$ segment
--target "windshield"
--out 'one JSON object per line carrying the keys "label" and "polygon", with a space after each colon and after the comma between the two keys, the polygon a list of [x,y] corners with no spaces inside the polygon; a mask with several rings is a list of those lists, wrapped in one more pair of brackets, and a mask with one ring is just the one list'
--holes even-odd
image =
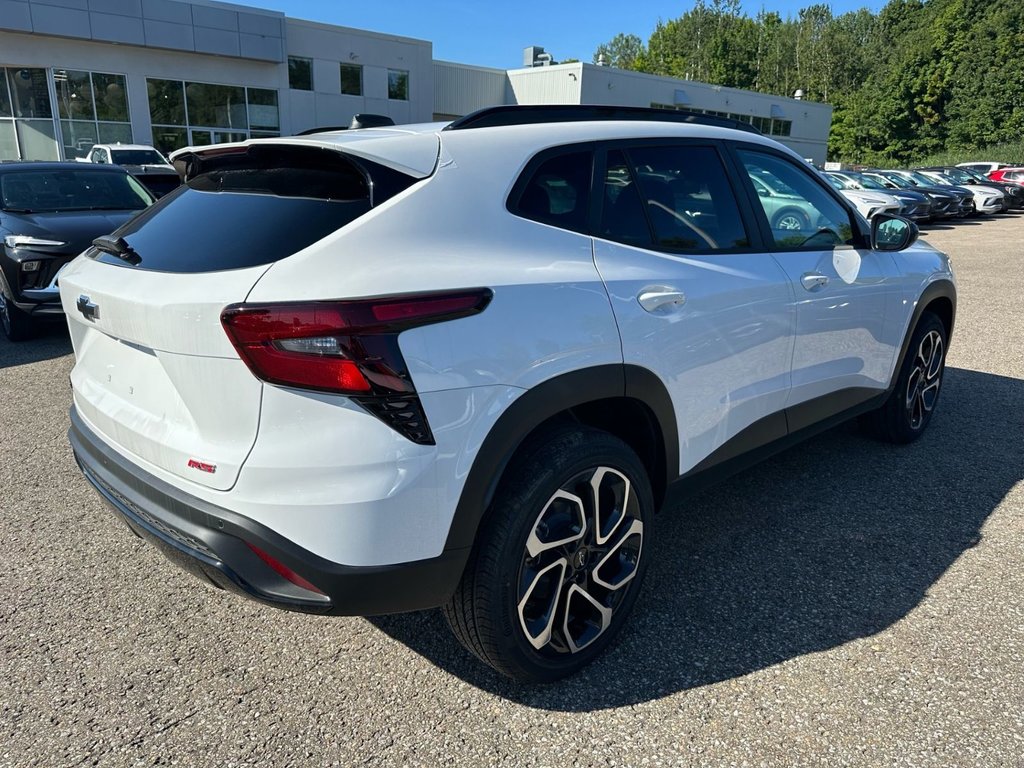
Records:
{"label": "windshield", "polygon": [[154,164],[165,165],[169,163],[159,152],[154,149],[115,149],[111,150],[112,162],[116,164],[127,165],[141,165]]}
{"label": "windshield", "polygon": [[910,181],[895,173],[891,172],[877,172],[877,175],[887,180],[899,188],[909,188],[914,186]]}
{"label": "windshield", "polygon": [[974,176],[960,169],[953,169],[952,168],[936,173],[941,173],[957,183],[963,183],[970,184],[975,183],[976,179]]}
{"label": "windshield", "polygon": [[125,173],[119,172],[60,169],[56,170],[20,170],[0,175],[0,208],[11,211],[26,212],[43,212],[89,210],[140,210],[146,208],[154,199],[134,178]]}
{"label": "windshield", "polygon": [[855,175],[851,177],[865,189],[882,190],[888,189],[884,185],[877,180],[866,175]]}
{"label": "windshield", "polygon": [[828,183],[836,189],[841,190],[848,188],[852,188],[852,185],[848,185],[845,181],[838,178],[830,174],[823,174]]}
{"label": "windshield", "polygon": [[920,186],[934,186],[937,184],[948,184],[951,182],[945,181],[938,181],[919,172],[906,172],[907,176]]}

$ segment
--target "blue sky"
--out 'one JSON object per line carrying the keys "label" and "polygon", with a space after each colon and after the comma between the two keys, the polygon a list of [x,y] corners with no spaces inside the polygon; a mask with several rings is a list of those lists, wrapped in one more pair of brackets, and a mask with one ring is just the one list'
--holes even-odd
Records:
{"label": "blue sky", "polygon": [[[519,0],[513,3],[481,0],[273,0],[237,0],[247,5],[281,11],[293,17],[429,40],[433,42],[434,58],[506,69],[521,66],[523,48],[529,45],[541,45],[557,59],[576,58],[590,62],[595,48],[619,32],[634,33],[646,41],[658,20],[676,18],[692,6],[692,2],[670,2],[666,0],[545,0]],[[770,0],[759,1],[743,0],[744,10],[753,17],[762,7],[787,17],[814,1]],[[830,3],[835,15],[866,6],[877,12],[885,3],[878,0],[837,0]]]}

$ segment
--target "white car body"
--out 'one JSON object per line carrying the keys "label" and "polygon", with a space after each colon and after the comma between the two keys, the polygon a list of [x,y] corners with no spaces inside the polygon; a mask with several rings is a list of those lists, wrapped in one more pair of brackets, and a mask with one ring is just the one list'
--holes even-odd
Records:
{"label": "white car body", "polygon": [[871,190],[841,189],[840,193],[854,204],[857,210],[865,219],[869,220],[879,213],[887,213],[896,214],[901,210],[901,203],[891,195]]}
{"label": "white car body", "polygon": [[[961,187],[970,191],[974,194],[974,202],[976,211],[982,214],[991,215],[1004,210],[1004,193],[998,188],[984,185],[955,183],[955,186]],[[953,184],[951,180],[939,173],[923,170],[918,172],[939,184]]]}
{"label": "white car body", "polygon": [[[360,130],[183,150],[174,159],[253,147],[295,148],[340,154],[412,177],[406,188],[339,229],[277,261],[221,271],[175,273],[138,268],[87,252],[66,267],[59,283],[75,351],[73,445],[87,475],[111,504],[149,521],[146,494],[103,474],[115,463],[169,498],[186,499],[193,509],[219,510],[238,526],[257,525],[301,549],[328,570],[397,568],[442,560],[463,567],[477,531],[459,528],[465,509],[481,515],[477,493],[491,492],[503,465],[489,466],[495,434],[544,417],[543,397],[569,397],[580,382],[636,383],[636,393],[657,388],[665,417],[667,479],[682,478],[737,442],[751,428],[790,415],[789,430],[814,426],[818,404],[852,397],[851,404],[886,396],[915,322],[927,305],[955,308],[954,280],[947,257],[921,241],[897,253],[861,247],[807,247],[792,252],[664,253],[531,220],[508,210],[511,189],[537,154],[551,148],[606,141],[741,140],[805,167],[799,156],[766,137],[705,125],[609,120],[450,130],[439,124]],[[225,307],[395,296],[482,288],[494,296],[479,314],[402,331],[397,341],[434,439],[432,445],[413,442],[351,397],[262,382],[242,360],[221,322]],[[331,605],[334,613],[368,612],[354,597]],[[637,301],[651,295],[683,296],[651,309]],[[388,602],[387,610],[422,607],[412,598]],[[899,206],[871,193],[872,205]],[[182,234],[183,247],[202,234]]]}

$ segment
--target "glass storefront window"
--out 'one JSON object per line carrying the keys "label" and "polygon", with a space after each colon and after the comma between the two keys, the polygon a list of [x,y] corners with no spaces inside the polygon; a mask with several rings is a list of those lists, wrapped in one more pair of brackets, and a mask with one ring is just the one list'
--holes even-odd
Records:
{"label": "glass storefront window", "polygon": [[64,147],[65,156],[67,159],[84,158],[94,144],[99,143],[96,123],[91,120],[61,120],[61,131]]}
{"label": "glass storefront window", "polygon": [[15,121],[22,159],[55,161],[59,159],[54,123],[52,119],[25,119]]}
{"label": "glass storefront window", "polygon": [[127,98],[126,78],[122,75],[93,72],[92,76],[95,98],[96,116],[99,121],[122,122],[130,122]]}
{"label": "glass storefront window", "polygon": [[185,125],[186,121],[185,114],[183,82],[178,81],[155,79],[147,79],[147,88],[151,120],[155,124]]}
{"label": "glass storefront window", "polygon": [[276,137],[280,135],[279,97],[277,90],[218,84],[171,81],[149,79],[147,83],[153,131],[154,146],[166,154],[189,145],[201,146],[220,143],[244,141],[250,138]]}
{"label": "glass storefront window", "polygon": [[394,100],[409,100],[409,72],[404,70],[396,70],[388,69],[388,98]]}
{"label": "glass storefront window", "polygon": [[15,129],[13,120],[6,120],[0,119],[0,160],[17,160],[19,157]]}
{"label": "glass storefront window", "polygon": [[224,128],[247,129],[248,125],[245,92],[243,87],[197,83],[187,83],[185,87],[186,103],[189,124]]}
{"label": "glass storefront window", "polygon": [[2,68],[0,68],[0,117],[12,117],[12,110],[10,96],[8,86],[7,79]]}
{"label": "glass storefront window", "polygon": [[7,73],[14,110],[14,116],[20,118],[52,118],[52,114],[48,86],[46,69],[20,68],[8,68]]}
{"label": "glass storefront window", "polygon": [[58,105],[58,113],[63,120],[95,120],[92,85],[89,72],[70,70],[54,70],[53,74]]}
{"label": "glass storefront window", "polygon": [[105,144],[112,144],[116,143],[129,144],[133,143],[132,129],[130,124],[107,123],[98,123],[98,129],[99,139],[98,143]]}
{"label": "glass storefront window", "polygon": [[278,101],[278,94],[276,90],[248,88],[247,93],[249,122],[250,128],[254,130],[277,131],[280,127]]}
{"label": "glass storefront window", "polygon": [[186,128],[174,126],[153,126],[153,143],[154,147],[166,155],[175,150],[188,145],[188,133]]}

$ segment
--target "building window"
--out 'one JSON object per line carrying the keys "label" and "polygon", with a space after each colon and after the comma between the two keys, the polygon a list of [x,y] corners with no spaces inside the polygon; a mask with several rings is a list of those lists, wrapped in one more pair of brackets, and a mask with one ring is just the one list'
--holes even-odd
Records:
{"label": "building window", "polygon": [[341,88],[341,93],[345,95],[361,96],[363,92],[362,77],[362,65],[340,64]]}
{"label": "building window", "polygon": [[59,153],[57,139],[49,91],[47,70],[40,68],[0,68],[0,153],[0,159],[49,160],[59,160]]}
{"label": "building window", "polygon": [[289,88],[297,90],[313,91],[312,59],[289,57],[288,61],[289,73]]}
{"label": "building window", "polygon": [[199,146],[259,138],[276,137],[280,135],[280,121],[278,91],[271,89],[247,88],[242,86],[149,79],[147,83],[154,146],[166,154],[189,145]]}
{"label": "building window", "polygon": [[128,106],[126,79],[124,75],[61,69],[54,69],[53,74],[64,154],[67,159],[85,157],[93,143],[132,143],[133,139]]}
{"label": "building window", "polygon": [[253,137],[279,136],[280,126],[277,90],[248,88],[247,97],[249,124]]}
{"label": "building window", "polygon": [[388,98],[394,100],[409,100],[409,72],[405,70],[398,70],[388,69]]}
{"label": "building window", "polygon": [[781,136],[783,137],[790,136],[791,132],[791,120],[785,120],[773,119],[770,133],[774,136]]}
{"label": "building window", "polygon": [[248,130],[248,122],[245,89],[241,87],[190,82],[185,84],[186,106],[189,124],[225,128]]}

